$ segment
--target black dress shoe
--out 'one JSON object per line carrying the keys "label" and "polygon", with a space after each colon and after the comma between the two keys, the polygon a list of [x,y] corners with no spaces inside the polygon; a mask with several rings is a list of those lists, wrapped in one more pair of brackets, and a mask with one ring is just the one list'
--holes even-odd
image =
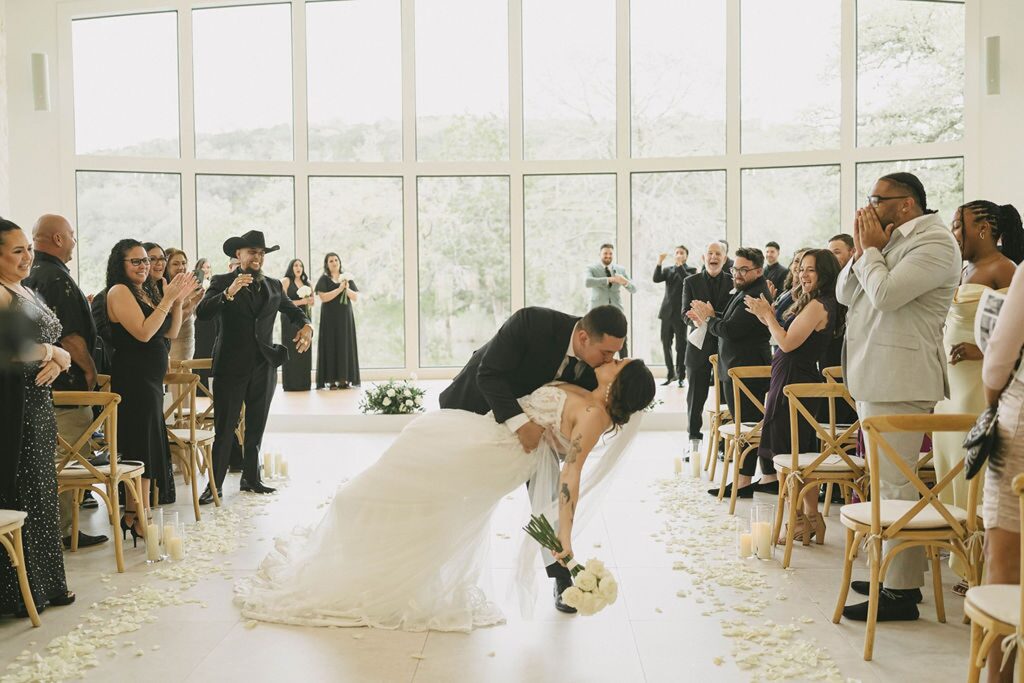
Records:
{"label": "black dress shoe", "polygon": [[[877,621],[912,621],[919,619],[919,611],[913,597],[898,596],[888,589],[883,589],[880,594],[877,615]],[[858,621],[867,621],[869,601],[848,606],[843,609],[843,616],[848,619]]]}
{"label": "black dress shoe", "polygon": [[231,473],[241,473],[243,470],[242,466],[237,466],[231,465],[233,466],[229,466],[228,472]]}
{"label": "black dress shoe", "polygon": [[213,503],[214,501],[213,495],[211,490],[208,486],[201,495],[199,499],[199,505],[207,505]]}
{"label": "black dress shoe", "polygon": [[[78,547],[83,548],[98,545],[108,541],[108,537],[105,535],[99,535],[93,536],[79,531],[78,536]],[[65,549],[70,549],[71,545],[71,537],[69,536],[61,540]]]}
{"label": "black dress shoe", "polygon": [[753,484],[755,492],[772,494],[777,495],[779,491],[779,485],[777,480],[775,481],[762,484],[760,482]]}
{"label": "black dress shoe", "polygon": [[562,593],[567,589],[573,585],[571,579],[556,578],[554,587],[555,607],[558,611],[569,614],[573,614],[577,613],[577,609],[565,604],[562,599]]}
{"label": "black dress shoe", "polygon": [[269,487],[264,485],[260,482],[250,484],[244,480],[240,484],[240,491],[262,494],[267,494],[275,492],[276,488]]}
{"label": "black dress shoe", "polygon": [[[904,590],[888,589],[881,587],[883,591],[890,593],[902,598],[913,599],[914,603],[918,604],[922,602],[923,596],[920,589],[908,589]],[[852,581],[850,585],[854,592],[863,595],[869,595],[870,589],[869,581]]]}
{"label": "black dress shoe", "polygon": [[660,385],[665,386],[669,385],[673,382],[676,381],[674,377],[669,377]]}
{"label": "black dress shoe", "polygon": [[[739,488],[737,492],[737,497],[741,499],[747,499],[752,498],[755,491],[756,484],[750,484],[746,486]],[[732,488],[732,484],[728,484],[725,488],[723,496],[727,498],[731,497]],[[719,494],[720,488],[708,489],[708,494],[717,497]]]}
{"label": "black dress shoe", "polygon": [[684,380],[678,380],[678,386],[679,388],[683,388],[684,384]]}
{"label": "black dress shoe", "polygon": [[83,499],[81,504],[81,508],[86,509],[94,509],[98,508],[98,502],[92,494],[88,490],[84,494]]}

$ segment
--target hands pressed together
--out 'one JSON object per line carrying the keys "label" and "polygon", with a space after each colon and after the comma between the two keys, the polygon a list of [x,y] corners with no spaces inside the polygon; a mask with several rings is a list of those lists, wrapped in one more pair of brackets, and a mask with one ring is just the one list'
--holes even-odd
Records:
{"label": "hands pressed together", "polygon": [[67,351],[58,346],[51,346],[52,350],[52,355],[50,360],[43,362],[36,376],[35,380],[36,386],[48,386],[52,384],[62,372],[66,371],[70,368],[71,362],[71,356]]}
{"label": "hands pressed together", "polygon": [[690,310],[686,312],[686,316],[698,326],[702,325],[710,318],[715,317],[715,312],[713,307],[710,303],[698,300],[694,300],[691,304]]}
{"label": "hands pressed together", "polygon": [[854,259],[860,259],[865,249],[874,247],[880,250],[887,245],[895,225],[891,223],[883,227],[873,206],[868,206],[858,209],[854,226]]}

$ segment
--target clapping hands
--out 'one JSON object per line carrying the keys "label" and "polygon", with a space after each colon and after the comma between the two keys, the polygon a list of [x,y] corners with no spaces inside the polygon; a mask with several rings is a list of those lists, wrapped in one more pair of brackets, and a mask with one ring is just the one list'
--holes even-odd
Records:
{"label": "clapping hands", "polygon": [[686,316],[693,321],[695,325],[699,326],[705,323],[709,318],[714,317],[715,313],[713,306],[707,302],[696,300],[691,303],[691,310],[686,312]]}
{"label": "clapping hands", "polygon": [[171,303],[177,303],[182,301],[196,291],[199,286],[194,274],[190,272],[184,272],[176,275],[164,288],[164,299]]}
{"label": "clapping hands", "polygon": [[773,317],[775,313],[771,303],[762,294],[757,298],[746,296],[744,300],[747,310],[758,318],[762,323],[767,323],[768,318]]}

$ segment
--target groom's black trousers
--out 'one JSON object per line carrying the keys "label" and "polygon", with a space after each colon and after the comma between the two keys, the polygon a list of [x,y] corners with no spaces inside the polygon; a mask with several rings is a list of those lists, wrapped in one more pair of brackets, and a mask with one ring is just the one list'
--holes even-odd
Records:
{"label": "groom's black trousers", "polygon": [[[555,579],[562,579],[571,582],[572,578],[571,572],[563,565],[556,561],[552,564],[546,565],[545,569],[548,577]],[[532,480],[527,480],[526,485],[528,492],[528,499],[531,488]]]}
{"label": "groom's black trousers", "polygon": [[259,450],[264,433],[276,384],[276,369],[263,359],[245,375],[215,375],[214,386],[214,402],[215,436],[213,451],[214,474],[218,490],[221,490],[232,455],[233,444],[238,444],[235,435],[243,403],[245,404],[245,436],[243,448],[243,469],[242,478],[250,485],[261,482],[259,470]]}

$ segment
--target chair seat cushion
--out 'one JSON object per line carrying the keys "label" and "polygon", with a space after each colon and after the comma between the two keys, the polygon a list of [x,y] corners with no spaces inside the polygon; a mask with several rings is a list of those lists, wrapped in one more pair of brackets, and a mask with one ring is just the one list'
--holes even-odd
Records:
{"label": "chair seat cushion", "polygon": [[[735,435],[736,429],[735,423],[719,426],[719,433],[725,436],[730,436]],[[752,432],[757,427],[759,423],[749,423],[745,422],[740,425],[740,434],[746,434]]]}
{"label": "chair seat cushion", "polygon": [[1018,585],[993,584],[974,587],[969,589],[966,595],[966,604],[974,609],[1010,626],[1016,627],[1019,619],[1020,589]]}
{"label": "chair seat cushion", "polygon": [[[80,465],[69,465],[58,473],[58,479],[94,479],[96,478],[91,471]],[[143,464],[134,462],[119,462],[117,468],[117,476],[121,478],[135,473],[144,471],[145,467]],[[94,467],[102,475],[106,477],[110,477],[110,466],[108,465]]]}
{"label": "chair seat cushion", "polygon": [[[845,461],[838,455],[833,454],[829,456],[815,468],[815,472],[853,472]],[[776,468],[792,471],[792,454],[782,454],[772,457]],[[799,468],[803,469],[810,465],[819,457],[821,453],[801,453],[798,457]],[[851,455],[850,460],[862,469],[866,466],[863,458]]]}
{"label": "chair seat cushion", "polygon": [[16,528],[22,525],[28,514],[24,511],[4,509],[0,509],[0,528],[4,528],[10,526]]}
{"label": "chair seat cushion", "polygon": [[[195,433],[196,443],[198,443],[214,439],[215,434],[213,430],[196,429]],[[175,428],[175,429],[168,430],[177,438],[184,442],[188,442],[190,435],[189,429]]]}
{"label": "chair seat cushion", "polygon": [[[927,505],[903,528],[909,530],[927,530],[948,528],[949,524],[931,505]],[[880,505],[881,526],[886,527],[892,525],[915,505],[917,501],[897,500],[881,500]],[[852,526],[846,522],[864,525],[871,525],[871,502],[844,505],[841,509],[841,520],[848,526]],[[945,505],[947,511],[961,524],[965,523],[968,517],[966,510],[952,505]]]}

